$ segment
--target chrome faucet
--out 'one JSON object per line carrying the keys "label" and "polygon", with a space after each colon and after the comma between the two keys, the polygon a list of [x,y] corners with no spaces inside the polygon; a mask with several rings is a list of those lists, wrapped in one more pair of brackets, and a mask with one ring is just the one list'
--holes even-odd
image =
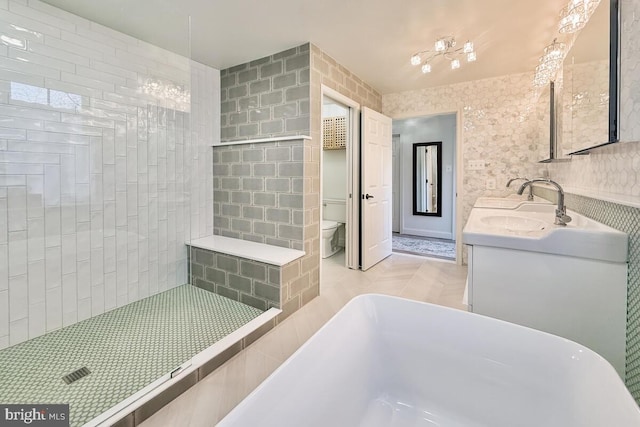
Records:
{"label": "chrome faucet", "polygon": [[[529,181],[529,179],[525,177],[517,177],[509,180],[506,185],[507,188],[510,187],[511,183],[515,181],[520,180]],[[527,199],[528,201],[532,201],[534,200],[533,193],[533,189],[530,185],[529,190],[529,194]]]}
{"label": "chrome faucet", "polygon": [[527,181],[520,187],[517,193],[521,195],[527,186],[531,187],[535,183],[544,183],[549,184],[555,186],[558,192],[557,206],[555,212],[555,224],[564,226],[571,221],[571,217],[566,214],[566,207],[564,204],[564,192],[562,188],[559,184],[554,181],[550,179],[544,179],[540,178]]}

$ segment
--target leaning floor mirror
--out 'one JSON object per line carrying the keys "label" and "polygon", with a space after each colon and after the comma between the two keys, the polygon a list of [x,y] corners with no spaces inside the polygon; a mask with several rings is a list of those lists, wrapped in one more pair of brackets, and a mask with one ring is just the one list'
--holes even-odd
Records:
{"label": "leaning floor mirror", "polygon": [[424,142],[413,144],[413,215],[436,216],[441,216],[441,204],[440,200],[442,183],[442,142]]}

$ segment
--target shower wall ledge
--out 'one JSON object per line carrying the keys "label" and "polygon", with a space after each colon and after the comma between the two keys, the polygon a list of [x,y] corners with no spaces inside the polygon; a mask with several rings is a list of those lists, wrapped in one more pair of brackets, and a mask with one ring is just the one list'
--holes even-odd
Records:
{"label": "shower wall ledge", "polygon": [[306,135],[295,135],[291,136],[282,136],[278,137],[262,138],[242,140],[223,141],[214,143],[209,146],[215,147],[232,145],[247,144],[259,143],[272,142],[289,141],[296,140],[311,140],[312,138]]}

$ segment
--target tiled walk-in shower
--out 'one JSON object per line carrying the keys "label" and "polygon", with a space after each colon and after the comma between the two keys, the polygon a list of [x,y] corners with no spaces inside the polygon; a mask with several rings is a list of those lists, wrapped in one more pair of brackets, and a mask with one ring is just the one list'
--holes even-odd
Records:
{"label": "tiled walk-in shower", "polygon": [[[190,285],[183,285],[0,351],[0,403],[42,402],[70,404],[71,426],[80,426],[132,395],[243,325],[260,315],[262,311]],[[82,368],[87,368],[89,374],[68,385],[62,377]]]}

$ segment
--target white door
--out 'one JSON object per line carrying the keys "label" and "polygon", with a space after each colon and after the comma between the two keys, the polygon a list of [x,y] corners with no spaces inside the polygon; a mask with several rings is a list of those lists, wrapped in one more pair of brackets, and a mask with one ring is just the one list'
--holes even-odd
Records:
{"label": "white door", "polygon": [[361,269],[366,270],[391,254],[392,250],[392,119],[365,107],[364,107],[362,113],[361,171],[362,183],[361,189],[362,217],[362,232],[361,237],[362,247]]}

